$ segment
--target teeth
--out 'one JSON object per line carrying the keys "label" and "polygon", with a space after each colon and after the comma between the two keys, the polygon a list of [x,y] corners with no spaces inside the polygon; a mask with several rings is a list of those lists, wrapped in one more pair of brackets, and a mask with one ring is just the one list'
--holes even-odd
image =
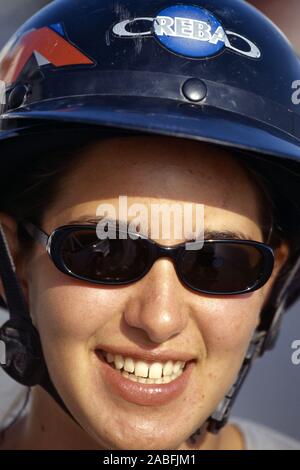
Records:
{"label": "teeth", "polygon": [[172,381],[172,377],[170,376],[166,376],[163,378],[164,382],[164,383],[168,383]]}
{"label": "teeth", "polygon": [[162,371],[163,367],[162,364],[158,363],[154,363],[150,366],[149,373],[149,378],[156,379],[158,379],[162,377]]}
{"label": "teeth", "polygon": [[147,378],[148,376],[148,371],[149,367],[148,367],[147,363],[146,363],[142,361],[137,361],[135,364],[134,374],[139,377],[142,377]]}
{"label": "teeth", "polygon": [[114,362],[116,369],[122,369],[124,365],[124,360],[122,356],[120,355],[116,355],[114,359]]}
{"label": "teeth", "polygon": [[129,374],[128,372],[124,371],[121,372],[122,376],[128,379],[139,383],[150,384],[166,384],[174,380],[182,374],[182,369],[180,369],[180,371],[176,374],[172,374],[171,376],[167,376],[155,379],[141,377],[137,377],[133,374]]}
{"label": "teeth", "polygon": [[138,377],[137,381],[140,383],[146,383],[146,381],[147,379],[142,377]]}
{"label": "teeth", "polygon": [[163,376],[170,376],[172,374],[173,370],[173,363],[172,361],[169,361],[164,365],[163,370]]}
{"label": "teeth", "polygon": [[104,356],[109,364],[114,364],[115,368],[121,372],[123,376],[132,380],[142,383],[168,383],[182,373],[185,366],[185,363],[181,361],[174,362],[170,360],[163,364],[158,362],[150,364],[144,361],[138,360],[137,361],[129,357],[124,357],[121,355],[114,355],[104,352]]}
{"label": "teeth", "polygon": [[129,379],[135,382],[139,381],[138,380],[138,378],[133,374],[131,375],[127,378],[131,378]]}
{"label": "teeth", "polygon": [[182,365],[181,361],[177,361],[174,366],[173,369],[173,374],[174,374],[178,373],[181,367],[181,363]]}
{"label": "teeth", "polygon": [[107,362],[111,363],[114,362],[114,357],[111,353],[107,353],[106,360],[107,358]]}
{"label": "teeth", "polygon": [[125,359],[124,367],[125,371],[132,373],[133,373],[135,369],[134,362],[131,358],[127,357]]}

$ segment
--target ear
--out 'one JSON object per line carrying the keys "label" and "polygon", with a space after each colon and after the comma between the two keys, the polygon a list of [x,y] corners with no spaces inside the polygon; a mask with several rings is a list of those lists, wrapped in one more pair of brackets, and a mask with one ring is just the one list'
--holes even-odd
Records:
{"label": "ear", "polygon": [[[29,295],[28,297],[28,287],[25,276],[25,272],[24,259],[21,255],[22,255],[17,235],[17,224],[13,217],[5,213],[0,212],[0,221],[2,225],[10,251],[12,257],[16,268],[16,273],[22,289],[24,294],[25,300],[28,304]],[[6,302],[6,298],[1,278],[0,279],[0,294]]]}
{"label": "ear", "polygon": [[271,276],[267,283],[263,286],[262,291],[264,299],[264,303],[265,302],[267,301],[269,297],[274,283],[277,277],[280,270],[287,260],[289,256],[290,250],[288,244],[284,241],[282,241],[280,245],[274,250],[274,254],[275,258],[274,268]]}

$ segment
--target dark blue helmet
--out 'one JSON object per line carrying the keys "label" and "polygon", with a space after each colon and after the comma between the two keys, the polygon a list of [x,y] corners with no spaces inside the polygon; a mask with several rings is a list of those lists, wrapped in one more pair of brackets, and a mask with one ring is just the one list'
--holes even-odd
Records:
{"label": "dark blue helmet", "polygon": [[295,81],[300,77],[300,64],[290,45],[277,28],[252,6],[241,0],[213,0],[189,2],[152,1],[147,3],[127,0],[122,2],[113,1],[73,0],[56,0],[33,17],[17,32],[4,48],[0,57],[0,78],[4,83],[2,91],[1,139],[14,134],[21,128],[51,121],[85,123],[117,127],[205,140],[297,161],[299,157],[300,115]]}

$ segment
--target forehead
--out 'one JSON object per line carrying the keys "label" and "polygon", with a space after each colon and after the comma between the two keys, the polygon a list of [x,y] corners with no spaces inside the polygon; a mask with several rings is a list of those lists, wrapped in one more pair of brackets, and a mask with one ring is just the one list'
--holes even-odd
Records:
{"label": "forehead", "polygon": [[60,212],[67,210],[74,212],[94,211],[100,202],[116,203],[120,195],[126,195],[130,204],[137,202],[147,204],[158,202],[171,204],[176,202],[201,204],[205,206],[205,225],[225,224],[234,218],[241,223],[252,220],[256,225],[259,217],[257,188],[249,175],[237,158],[221,147],[183,139],[154,136],[131,136],[104,140],[92,145],[81,152],[72,170],[67,174],[60,191]]}
{"label": "forehead", "polygon": [[145,198],[152,197],[199,202],[215,207],[232,205],[237,207],[243,199],[253,202],[257,196],[257,190],[254,183],[243,167],[240,161],[228,151],[220,147],[182,139],[152,136],[138,136],[109,139],[92,145],[81,153],[78,163],[68,176],[68,183],[63,186],[70,191],[70,195],[75,195],[71,187],[86,187],[87,195],[101,197],[113,197],[125,192],[128,196]]}

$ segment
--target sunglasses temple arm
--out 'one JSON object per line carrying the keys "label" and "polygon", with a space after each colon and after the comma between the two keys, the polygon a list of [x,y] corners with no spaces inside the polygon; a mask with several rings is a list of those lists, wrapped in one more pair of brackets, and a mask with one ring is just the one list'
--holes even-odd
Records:
{"label": "sunglasses temple arm", "polygon": [[21,222],[22,227],[23,227],[30,236],[36,241],[40,243],[45,247],[47,247],[49,236],[43,231],[30,222],[24,221],[26,222]]}

